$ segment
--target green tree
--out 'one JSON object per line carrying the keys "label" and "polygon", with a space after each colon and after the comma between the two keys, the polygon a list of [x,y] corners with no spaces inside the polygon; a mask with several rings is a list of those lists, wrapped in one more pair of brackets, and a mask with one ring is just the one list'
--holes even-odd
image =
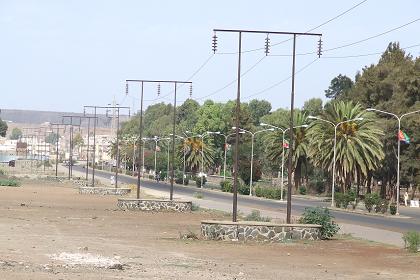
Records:
{"label": "green tree", "polygon": [[13,127],[10,137],[11,140],[15,140],[20,139],[22,135],[22,131],[19,128],[15,127],[14,129]]}
{"label": "green tree", "polygon": [[60,137],[59,134],[53,132],[49,134],[48,134],[45,139],[46,142],[50,144],[55,145],[59,138]]}
{"label": "green tree", "polygon": [[7,123],[0,118],[0,136],[5,137],[7,132],[8,127]]}
{"label": "green tree", "polygon": [[203,143],[202,139],[198,137],[189,137],[191,138],[186,138],[178,148],[178,154],[179,158],[183,160],[184,153],[184,149],[185,151],[186,165],[189,170],[195,173],[201,170],[202,156],[202,148],[204,153],[204,169],[209,168],[213,164],[214,160],[214,151],[212,146],[207,144]]}
{"label": "green tree", "polygon": [[303,112],[308,115],[317,116],[321,114],[323,110],[323,104],[322,99],[318,98],[312,98],[304,102],[304,105],[302,109]]}
{"label": "green tree", "polygon": [[[354,180],[364,175],[365,179],[369,172],[373,171],[379,167],[384,156],[383,147],[382,143],[380,139],[383,135],[383,131],[378,126],[375,120],[375,115],[369,112],[365,111],[361,105],[350,102],[339,101],[329,105],[321,116],[325,120],[329,121],[335,124],[356,118],[363,118],[363,120],[343,123],[337,127],[336,154],[336,177],[341,186],[343,192],[347,191]],[[331,124],[321,121],[314,120],[308,129],[308,136],[311,141],[309,148],[309,154],[315,166],[331,171],[333,167],[334,135],[334,128]]]}
{"label": "green tree", "polygon": [[350,78],[344,75],[339,74],[339,75],[331,80],[331,83],[329,87],[325,92],[325,96],[328,98],[337,99],[345,97],[347,94],[352,88],[354,83],[353,82]]}
{"label": "green tree", "polygon": [[268,101],[264,100],[259,100],[255,99],[250,101],[248,105],[253,124],[257,126],[260,122],[260,118],[266,115],[270,112],[272,108],[270,103]]}

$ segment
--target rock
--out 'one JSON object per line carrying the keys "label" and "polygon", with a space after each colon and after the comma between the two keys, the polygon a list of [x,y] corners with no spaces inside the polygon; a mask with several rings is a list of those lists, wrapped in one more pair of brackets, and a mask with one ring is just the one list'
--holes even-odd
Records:
{"label": "rock", "polygon": [[122,270],[123,268],[122,264],[118,263],[117,263],[115,264],[114,264],[108,267],[109,269],[113,269]]}

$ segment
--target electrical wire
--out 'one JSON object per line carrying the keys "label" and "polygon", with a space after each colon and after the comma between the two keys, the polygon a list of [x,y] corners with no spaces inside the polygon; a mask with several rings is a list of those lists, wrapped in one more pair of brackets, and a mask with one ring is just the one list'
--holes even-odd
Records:
{"label": "electrical wire", "polygon": [[[335,20],[348,13],[354,9],[368,1],[369,0],[364,0],[360,2],[341,13],[316,26],[310,29],[305,32],[306,33],[313,31]],[[257,48],[248,50],[242,51],[242,53],[247,53],[262,50],[266,48],[262,47],[261,48]],[[276,46],[287,42],[293,39],[291,38],[278,42],[270,45],[272,46]],[[238,54],[238,52],[224,52],[222,53],[218,53],[225,55]]]}
{"label": "electrical wire", "polygon": [[[243,100],[246,100],[250,98],[264,93],[278,86],[292,78],[292,75],[289,76],[280,81],[275,83],[268,87],[255,93],[248,95],[243,98]],[[302,72],[317,61],[320,59],[318,57],[312,61],[301,68],[295,72],[295,76],[296,75]]]}
{"label": "electrical wire", "polygon": [[[202,100],[214,95],[220,92],[237,82],[237,79],[235,79],[224,86],[214,91],[209,94],[196,98],[193,99],[195,100]],[[243,73],[239,76],[242,77],[249,73],[250,72],[267,57],[265,56],[264,56],[254,64]]]}
{"label": "electrical wire", "polygon": [[[383,54],[383,51],[379,51],[379,52],[368,53],[364,54],[351,55],[337,56],[321,56],[321,59],[338,59],[353,58],[370,56],[375,55],[379,55]],[[420,46],[420,42],[419,44],[412,45],[407,47],[402,48],[400,49],[405,50]]]}

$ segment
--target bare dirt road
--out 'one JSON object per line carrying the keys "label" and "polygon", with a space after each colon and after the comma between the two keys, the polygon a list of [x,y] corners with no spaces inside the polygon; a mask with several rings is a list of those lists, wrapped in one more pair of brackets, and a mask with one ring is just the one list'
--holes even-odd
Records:
{"label": "bare dirt road", "polygon": [[74,187],[66,183],[35,181],[26,181],[18,188],[0,187],[0,279],[183,279],[417,279],[420,274],[420,256],[411,255],[398,248],[344,238],[328,241],[279,244],[265,244],[205,241],[201,240],[181,240],[180,234],[191,232],[199,236],[199,225],[201,219],[230,219],[221,213],[198,211],[187,214],[171,213],[156,213],[124,212],[116,209],[116,198],[109,196],[80,196]]}

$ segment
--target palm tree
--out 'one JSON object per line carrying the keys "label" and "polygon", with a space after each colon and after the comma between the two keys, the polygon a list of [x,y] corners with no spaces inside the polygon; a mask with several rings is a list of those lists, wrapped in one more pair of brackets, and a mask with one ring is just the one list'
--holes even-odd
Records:
{"label": "palm tree", "polygon": [[[378,126],[374,121],[375,115],[364,110],[360,104],[355,104],[351,102],[340,101],[329,104],[321,115],[320,118],[336,124],[348,120],[359,118],[363,118],[362,120],[354,121],[341,124],[337,128],[336,151],[336,177],[342,187],[343,192],[350,188],[352,182],[356,180],[360,182],[362,177],[365,178],[372,171],[379,167],[384,155],[380,138],[383,134],[382,130]],[[332,172],[333,165],[334,127],[327,122],[314,120],[308,129],[308,136],[311,141],[309,148],[309,155],[314,165]]]}
{"label": "palm tree", "polygon": [[[293,153],[292,164],[292,170],[294,178],[295,189],[298,189],[303,177],[303,170],[305,167],[305,172],[307,171],[307,167],[308,159],[307,161],[308,146],[307,129],[303,127],[299,127],[294,129]],[[267,152],[267,155],[270,160],[278,162],[280,166],[282,159],[282,154],[283,150],[282,145],[282,131],[276,131],[276,133],[271,133],[266,135],[267,142],[268,144],[266,148]],[[307,115],[299,110],[295,115],[294,120],[294,126],[301,126],[306,124]],[[285,165],[284,167],[287,171],[287,165],[290,147],[284,149],[285,155],[284,154],[285,161]],[[286,132],[286,138],[289,134],[289,132]]]}
{"label": "palm tree", "polygon": [[185,139],[179,147],[178,151],[178,155],[182,162],[184,154],[184,149],[186,154],[185,153],[186,164],[188,168],[192,171],[196,172],[198,171],[202,161],[202,148],[204,153],[204,167],[209,167],[213,164],[214,160],[214,149],[208,144],[203,143],[202,139],[198,137],[190,137]]}

